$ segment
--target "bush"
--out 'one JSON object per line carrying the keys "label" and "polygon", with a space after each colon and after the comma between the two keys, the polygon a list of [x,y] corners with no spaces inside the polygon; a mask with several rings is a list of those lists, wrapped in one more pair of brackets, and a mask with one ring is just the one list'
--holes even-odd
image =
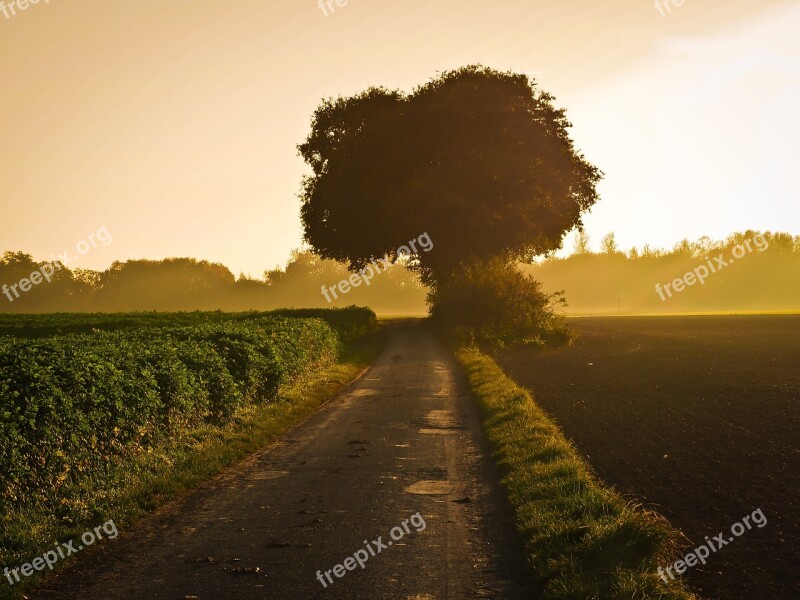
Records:
{"label": "bush", "polygon": [[[213,311],[209,312],[143,312],[121,313],[59,313],[37,314],[0,314],[0,336],[10,336],[16,338],[40,338],[73,333],[95,333],[99,331],[120,331],[129,332],[135,329],[162,329],[168,327],[183,327],[242,321],[251,321],[271,317],[318,319],[325,321],[345,343],[370,331],[376,324],[376,316],[370,308],[351,307],[327,309],[281,309],[265,312],[258,311],[232,312]],[[0,345],[8,342],[10,338],[0,338]]]}
{"label": "bush", "polygon": [[568,343],[572,338],[562,319],[558,309],[565,304],[562,293],[546,294],[541,291],[541,284],[529,276],[523,274],[513,265],[501,259],[487,261],[471,258],[461,263],[460,267],[438,282],[429,294],[428,299],[432,321],[437,326],[458,338],[459,343],[479,342],[502,346],[519,343],[542,345]]}
{"label": "bush", "polygon": [[364,335],[373,329],[377,324],[377,318],[374,312],[368,308],[361,308],[354,306],[344,308],[322,309],[283,309],[272,311],[268,315],[296,318],[316,318],[324,320],[332,329],[338,333],[343,343],[347,343]]}

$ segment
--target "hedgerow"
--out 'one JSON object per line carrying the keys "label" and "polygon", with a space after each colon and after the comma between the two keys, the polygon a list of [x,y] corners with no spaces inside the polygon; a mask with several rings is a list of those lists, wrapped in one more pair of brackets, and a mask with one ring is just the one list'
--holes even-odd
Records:
{"label": "hedgerow", "polygon": [[188,312],[74,313],[28,314],[0,314],[0,336],[39,338],[72,333],[91,333],[99,331],[129,331],[133,329],[190,326],[224,322],[257,320],[265,317],[318,318],[323,320],[340,335],[343,342],[360,335],[372,328],[376,322],[376,316],[370,309],[352,307],[332,309],[282,309],[266,312],[252,311],[233,313],[218,311],[204,312],[200,311]]}

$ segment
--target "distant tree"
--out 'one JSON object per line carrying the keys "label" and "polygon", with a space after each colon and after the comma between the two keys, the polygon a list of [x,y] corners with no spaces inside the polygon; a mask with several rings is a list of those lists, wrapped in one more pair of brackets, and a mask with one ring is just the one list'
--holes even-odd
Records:
{"label": "distant tree", "polygon": [[16,252],[6,251],[0,258],[0,276],[2,283],[12,284],[18,282],[21,278],[30,274],[33,270],[37,268],[37,264],[31,255],[23,252]]}
{"label": "distant tree", "polygon": [[274,269],[265,270],[263,274],[264,279],[268,285],[273,285],[278,283],[284,278],[286,274],[284,270],[279,266],[281,265],[276,265]]}
{"label": "distant tree", "polygon": [[174,310],[215,309],[225,304],[235,282],[235,276],[222,264],[185,258],[170,258],[161,261],[145,260],[115,261],[101,278],[98,300],[107,310]]}
{"label": "distant tree", "polygon": [[[50,310],[70,311],[81,308],[81,293],[84,287],[82,283],[76,281],[74,274],[59,261],[36,262],[30,254],[22,252],[5,252],[0,259],[0,284],[19,287],[9,290],[5,289],[4,296],[0,296],[0,307],[9,312],[40,312]],[[30,277],[35,271],[39,272],[39,283],[33,283],[26,292],[22,290],[20,282],[24,280],[34,281]],[[46,272],[47,278],[42,274]]]}
{"label": "distant tree", "polygon": [[314,288],[318,289],[322,283],[334,283],[349,276],[345,265],[332,260],[326,260],[309,250],[292,250],[289,260],[284,268],[277,267],[276,269],[265,272],[265,278],[270,286],[283,285],[296,286],[300,285],[305,286],[310,290]]}
{"label": "distant tree", "polygon": [[641,253],[641,257],[650,258],[658,257],[664,254],[660,249],[652,249],[649,244],[645,244],[642,249]]}
{"label": "distant tree", "polygon": [[757,235],[758,235],[758,231],[750,230],[749,229],[743,232],[736,232],[728,236],[722,244],[720,244],[720,247],[725,248],[731,248],[737,245],[743,245]]}
{"label": "distant tree", "polygon": [[601,239],[601,254],[612,255],[620,253],[619,248],[616,241],[615,235],[612,231]]}
{"label": "distant tree", "polygon": [[589,237],[587,233],[583,230],[579,230],[574,241],[573,248],[573,255],[583,255],[590,254],[591,250],[589,244]]}
{"label": "distant tree", "polygon": [[640,255],[639,256],[639,252],[636,247],[632,247],[628,253],[628,258],[632,260],[638,259]]}
{"label": "distant tree", "polygon": [[685,255],[689,256],[693,255],[693,250],[692,245],[688,239],[683,239],[674,246],[671,254],[676,255]]}
{"label": "distant tree", "polygon": [[66,269],[58,274],[61,275],[70,275],[71,283],[68,287],[73,306],[69,307],[73,310],[86,311],[92,308],[95,296],[100,287],[102,280],[103,272],[94,270],[77,268],[71,273]]}
{"label": "distant tree", "polygon": [[774,233],[768,232],[763,235],[768,242],[770,251],[780,254],[790,254],[795,252],[795,239],[792,235],[785,233]]}
{"label": "distant tree", "polygon": [[689,250],[693,257],[703,257],[709,254],[715,247],[715,243],[709,236],[703,236],[696,241],[689,244]]}
{"label": "distant tree", "polygon": [[102,278],[103,272],[94,270],[76,268],[73,272],[73,276],[75,281],[93,290],[99,287]]}

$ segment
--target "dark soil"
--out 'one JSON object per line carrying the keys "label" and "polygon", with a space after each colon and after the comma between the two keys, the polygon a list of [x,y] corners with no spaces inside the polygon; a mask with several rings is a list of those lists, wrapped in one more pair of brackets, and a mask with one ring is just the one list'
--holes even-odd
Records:
{"label": "dark soil", "polygon": [[569,320],[580,336],[573,347],[554,351],[511,349],[498,353],[499,363],[517,382],[532,390],[538,403],[552,415],[606,482],[664,515],[692,541],[693,548],[721,532],[731,539],[731,526],[760,508],[768,521],[764,528],[753,527],[711,556],[707,565],[690,568],[686,575],[689,584],[707,598],[793,600],[800,598],[800,474],[798,442],[800,404],[800,316],[722,316],[714,317],[597,318]]}

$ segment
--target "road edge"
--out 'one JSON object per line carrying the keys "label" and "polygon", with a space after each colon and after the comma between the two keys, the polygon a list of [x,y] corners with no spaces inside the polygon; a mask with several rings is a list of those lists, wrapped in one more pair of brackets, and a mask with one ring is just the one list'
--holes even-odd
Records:
{"label": "road edge", "polygon": [[[140,520],[153,516],[183,502],[188,496],[226,473],[244,468],[254,459],[326,406],[341,397],[367,373],[386,345],[379,326],[363,338],[353,342],[343,356],[317,373],[301,378],[282,390],[278,401],[245,407],[245,412],[241,416],[222,427],[208,428],[206,435],[209,444],[190,456],[188,461],[196,463],[195,468],[184,470],[178,467],[156,475],[153,481],[141,482],[146,491],[128,490],[125,494],[128,505],[114,520],[121,533],[133,529]],[[0,599],[16,600],[47,587],[49,581],[77,567],[105,550],[105,545],[86,549],[74,558],[61,561],[54,570],[32,578],[11,588],[0,585]],[[151,498],[132,500],[147,491],[153,494]],[[168,478],[172,486],[159,484]],[[216,452],[224,447],[226,454]]]}
{"label": "road edge", "polygon": [[658,567],[672,563],[682,543],[681,534],[658,514],[628,501],[594,475],[591,468],[551,419],[535,402],[532,394],[509,378],[491,357],[474,348],[459,348],[453,352],[465,375],[472,394],[478,404],[483,432],[494,451],[492,455],[502,474],[502,486],[515,512],[516,524],[525,545],[528,566],[535,583],[546,599],[602,598],[606,600],[652,599],[669,600],[701,600],[679,580],[665,584],[657,573]]}

